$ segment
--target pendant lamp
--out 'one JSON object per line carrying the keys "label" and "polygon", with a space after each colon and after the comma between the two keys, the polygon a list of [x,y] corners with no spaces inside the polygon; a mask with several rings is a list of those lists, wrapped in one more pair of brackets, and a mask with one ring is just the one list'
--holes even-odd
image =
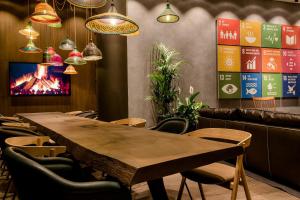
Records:
{"label": "pendant lamp", "polygon": [[97,8],[105,6],[107,2],[106,0],[67,0],[69,3],[74,5],[75,6],[83,8]]}
{"label": "pendant lamp", "polygon": [[62,24],[60,20],[59,22],[55,23],[48,24],[49,27],[56,28],[61,28],[62,26]]}
{"label": "pendant lamp", "polygon": [[20,35],[21,34],[29,37],[30,36],[35,37],[35,38],[39,36],[39,33],[33,29],[32,24],[32,23],[33,22],[29,21],[24,29],[19,30]]}
{"label": "pendant lamp", "polygon": [[48,47],[43,53],[43,55],[42,64],[47,65],[52,65],[51,58],[55,53],[55,51],[53,47]]}
{"label": "pendant lamp", "polygon": [[34,44],[32,39],[29,39],[29,40],[26,46],[19,49],[20,52],[25,53],[41,53],[42,51],[41,49],[35,46],[35,44]]}
{"label": "pendant lamp", "polygon": [[55,53],[56,54],[52,55],[51,59],[50,57],[50,62],[51,62],[53,66],[63,66],[63,60],[61,56],[59,54]]}
{"label": "pendant lamp", "polygon": [[62,50],[73,50],[75,46],[73,41],[71,40],[67,37],[68,38],[66,38],[60,43],[59,48]]}
{"label": "pendant lamp", "polygon": [[179,21],[180,17],[173,11],[169,2],[169,0],[167,0],[166,7],[164,11],[157,17],[157,21],[161,23],[175,23]]}
{"label": "pendant lamp", "polygon": [[86,28],[87,28],[93,32],[97,33],[110,34],[128,34],[136,32],[139,30],[139,26],[132,20],[126,16],[122,15],[123,14],[118,13],[112,0],[110,9],[109,9],[107,13],[99,14],[88,18],[85,24]]}
{"label": "pendant lamp", "polygon": [[31,21],[44,24],[48,24],[57,23],[61,21],[61,20],[55,11],[47,2],[47,0],[42,0],[42,2],[37,4],[35,7],[35,9],[34,13],[30,16]]}
{"label": "pendant lamp", "polygon": [[74,66],[70,65],[69,64],[63,73],[66,74],[73,75],[78,74],[78,73],[75,68]]}
{"label": "pendant lamp", "polygon": [[136,32],[129,34],[120,34],[123,36],[136,36],[140,35],[140,31],[136,31]]}
{"label": "pendant lamp", "polygon": [[93,43],[92,38],[89,43],[86,46],[82,53],[83,55],[83,59],[87,61],[96,61],[102,59],[102,53],[100,49]]}
{"label": "pendant lamp", "polygon": [[74,50],[70,52],[67,59],[64,62],[71,65],[83,65],[87,63],[83,58],[82,54],[78,51],[76,47],[73,49]]}

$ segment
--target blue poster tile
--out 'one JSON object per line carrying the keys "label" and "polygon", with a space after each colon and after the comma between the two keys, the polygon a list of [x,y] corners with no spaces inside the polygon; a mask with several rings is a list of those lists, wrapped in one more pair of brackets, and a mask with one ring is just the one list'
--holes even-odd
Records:
{"label": "blue poster tile", "polygon": [[299,95],[300,90],[299,89],[299,75],[295,74],[283,74],[282,77],[283,96],[284,97],[298,97]]}
{"label": "blue poster tile", "polygon": [[257,97],[261,97],[262,95],[262,77],[261,73],[241,73],[241,78],[242,94],[242,98],[248,98]]}

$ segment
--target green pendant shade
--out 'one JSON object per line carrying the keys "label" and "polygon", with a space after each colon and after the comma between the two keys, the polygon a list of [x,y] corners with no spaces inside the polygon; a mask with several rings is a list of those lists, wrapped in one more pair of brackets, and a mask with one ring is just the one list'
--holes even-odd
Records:
{"label": "green pendant shade", "polygon": [[32,24],[32,23],[33,22],[29,21],[24,29],[19,30],[19,33],[28,37],[32,36],[33,37],[35,38],[39,36],[39,33],[33,29]]}
{"label": "green pendant shade", "polygon": [[64,50],[73,50],[75,47],[75,43],[67,37],[68,38],[66,38],[60,43],[59,48],[59,49]]}
{"label": "green pendant shade", "polygon": [[161,23],[174,23],[178,22],[180,18],[172,9],[169,2],[167,2],[165,10],[160,14],[161,15],[157,17],[157,21]]}
{"label": "green pendant shade", "polygon": [[107,2],[106,0],[67,0],[69,3],[74,5],[75,6],[83,8],[97,8],[105,6]]}
{"label": "green pendant shade", "polygon": [[87,63],[83,58],[81,53],[78,51],[76,47],[75,47],[72,52],[70,52],[68,57],[64,62],[70,65],[83,65]]}
{"label": "green pendant shade", "polygon": [[96,61],[102,59],[102,53],[98,47],[94,44],[92,40],[90,40],[90,41],[86,46],[82,53],[83,55],[83,59],[87,61]]}
{"label": "green pendant shade", "polygon": [[55,23],[48,24],[49,27],[56,28],[61,28],[62,26],[62,24],[60,20],[59,22]]}
{"label": "green pendant shade", "polygon": [[41,53],[42,51],[40,48],[36,47],[32,39],[29,39],[28,44],[24,47],[20,48],[19,51],[23,53]]}
{"label": "green pendant shade", "polygon": [[130,34],[138,31],[139,30],[139,26],[132,20],[126,16],[123,15],[118,13],[113,2],[112,2],[110,8],[107,13],[104,13],[93,16],[89,18],[88,18],[85,24],[87,29],[88,29],[93,32],[97,33],[108,34]]}

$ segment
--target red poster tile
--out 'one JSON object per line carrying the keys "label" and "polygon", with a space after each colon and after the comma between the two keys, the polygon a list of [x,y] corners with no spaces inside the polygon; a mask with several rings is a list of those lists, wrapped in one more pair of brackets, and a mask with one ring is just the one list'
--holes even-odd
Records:
{"label": "red poster tile", "polygon": [[263,48],[261,49],[262,59],[262,72],[265,72],[278,73],[282,72],[281,59],[281,50],[279,49]]}
{"label": "red poster tile", "polygon": [[261,54],[261,50],[260,48],[250,47],[241,47],[241,71],[244,72],[261,72],[262,70]]}
{"label": "red poster tile", "polygon": [[282,48],[293,49],[300,49],[300,36],[299,38],[300,31],[300,27],[296,26],[284,25],[282,25]]}
{"label": "red poster tile", "polygon": [[300,73],[300,50],[294,50],[286,49],[282,49],[282,72],[285,73]]}
{"label": "red poster tile", "polygon": [[218,44],[235,45],[239,45],[240,43],[240,21],[235,19],[226,19],[220,18],[218,19],[217,20],[217,30],[218,38],[217,36],[218,42]]}

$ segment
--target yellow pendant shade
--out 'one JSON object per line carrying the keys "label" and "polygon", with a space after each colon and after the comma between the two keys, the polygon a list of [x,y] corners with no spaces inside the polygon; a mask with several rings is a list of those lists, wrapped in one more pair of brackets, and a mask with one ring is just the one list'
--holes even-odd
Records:
{"label": "yellow pendant shade", "polygon": [[163,11],[159,17],[157,17],[157,21],[161,23],[174,23],[178,22],[180,18],[172,9],[169,2],[167,2],[165,10]]}
{"label": "yellow pendant shade", "polygon": [[76,70],[74,66],[70,65],[69,64],[63,73],[65,74],[74,75],[78,74],[78,72]]}
{"label": "yellow pendant shade", "polygon": [[56,23],[52,23],[48,24],[49,27],[56,28],[61,28],[62,26],[62,25],[61,21],[60,21]]}
{"label": "yellow pendant shade", "polygon": [[43,2],[39,3],[36,5],[34,13],[30,16],[31,21],[44,24],[48,24],[57,23],[61,21],[61,20],[53,8],[48,4],[46,0],[43,0]]}
{"label": "yellow pendant shade", "polygon": [[106,0],[67,0],[69,3],[75,6],[83,8],[97,8],[105,6],[107,2]]}
{"label": "yellow pendant shade", "polygon": [[32,23],[33,22],[29,21],[25,28],[20,30],[19,31],[20,34],[30,37],[30,36],[35,37],[35,40],[39,35],[39,33],[33,29],[32,24]]}
{"label": "yellow pendant shade", "polygon": [[132,20],[126,16],[123,15],[118,13],[113,2],[112,2],[110,8],[107,13],[104,13],[93,16],[87,19],[86,24],[85,23],[86,27],[87,28],[93,32],[97,33],[110,34],[130,34],[138,31],[139,30],[139,26]]}

